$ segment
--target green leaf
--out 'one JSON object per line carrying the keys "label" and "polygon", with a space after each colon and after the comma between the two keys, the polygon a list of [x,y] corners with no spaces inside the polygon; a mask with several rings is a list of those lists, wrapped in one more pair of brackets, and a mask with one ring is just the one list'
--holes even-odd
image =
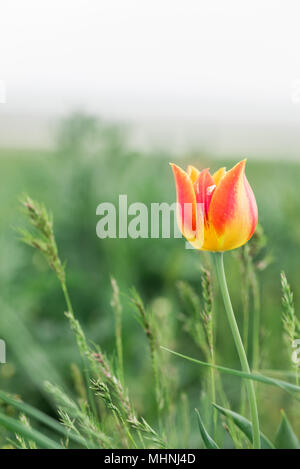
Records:
{"label": "green leaf", "polygon": [[27,439],[35,441],[37,445],[41,448],[48,449],[63,449],[62,446],[57,443],[48,437],[36,430],[25,426],[19,421],[7,416],[0,412],[0,424],[8,430],[13,433],[17,433]]}
{"label": "green leaf", "polygon": [[33,418],[61,434],[73,441],[83,446],[87,446],[86,441],[78,435],[68,430],[61,424],[54,419],[45,414],[39,410],[33,407],[26,403],[19,401],[8,395],[4,392],[0,390],[0,399],[1,399],[8,404],[11,405],[25,414]]}
{"label": "green leaf", "polygon": [[276,449],[300,449],[300,444],[298,439],[294,432],[290,423],[283,409],[281,412],[282,416],[280,425],[276,435],[275,441],[275,445]]}
{"label": "green leaf", "polygon": [[[253,438],[252,429],[252,423],[247,419],[239,414],[228,409],[223,408],[215,404],[213,404],[216,409],[220,412],[227,417],[231,418],[237,426],[245,435],[252,443]],[[262,449],[275,449],[272,443],[268,440],[269,439],[260,432],[260,436],[261,446]]]}
{"label": "green leaf", "polygon": [[179,357],[201,365],[202,366],[213,368],[218,370],[223,373],[236,376],[242,378],[248,379],[270,385],[276,386],[290,393],[296,392],[300,394],[300,386],[281,380],[276,379],[265,376],[261,374],[248,373],[241,371],[213,364],[196,359],[171,350],[165,347],[161,346],[162,349],[171,353]]}
{"label": "green leaf", "polygon": [[197,413],[199,427],[200,433],[203,440],[204,444],[207,449],[219,449],[218,445],[215,442],[210,436],[207,431],[204,425],[199,412],[198,409],[195,409],[196,415]]}

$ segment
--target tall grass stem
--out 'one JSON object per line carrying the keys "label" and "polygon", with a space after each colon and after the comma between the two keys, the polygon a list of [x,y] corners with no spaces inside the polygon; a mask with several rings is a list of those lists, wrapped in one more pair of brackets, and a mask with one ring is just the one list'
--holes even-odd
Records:
{"label": "tall grass stem", "polygon": [[[94,399],[94,397],[90,388],[90,376],[85,361],[86,361],[84,357],[82,357],[84,375],[86,383],[88,396],[91,407],[92,410],[95,416],[97,415],[97,411]],[[74,317],[74,313],[72,305],[67,287],[65,282],[61,280],[61,287],[63,292],[67,307],[69,313],[72,315],[73,319],[75,319]]]}
{"label": "tall grass stem", "polygon": [[119,288],[117,283],[115,279],[111,276],[111,283],[113,292],[113,296],[111,301],[111,305],[114,311],[115,319],[115,328],[116,346],[118,361],[119,374],[122,385],[124,385],[124,373],[123,356],[122,333],[122,306],[120,300]]}

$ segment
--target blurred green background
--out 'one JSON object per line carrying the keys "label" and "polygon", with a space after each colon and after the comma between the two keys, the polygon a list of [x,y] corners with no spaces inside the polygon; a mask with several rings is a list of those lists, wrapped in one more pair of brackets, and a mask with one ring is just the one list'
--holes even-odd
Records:
{"label": "blurred green background", "polygon": [[[209,264],[209,255],[185,249],[183,239],[98,239],[96,235],[96,207],[101,201],[117,203],[119,194],[128,194],[128,203],[139,201],[149,206],[151,202],[173,202],[175,198],[174,182],[168,162],[173,157],[163,152],[134,152],[128,144],[125,129],[82,114],[75,114],[63,121],[58,131],[54,151],[0,149],[1,198],[0,213],[1,232],[0,255],[1,308],[0,319],[0,336],[7,343],[7,364],[0,366],[1,388],[17,394],[30,403],[53,414],[54,410],[43,388],[43,381],[47,379],[65,386],[73,392],[70,364],[80,362],[74,339],[64,314],[65,308],[64,300],[55,276],[39,253],[19,242],[16,227],[27,225],[20,208],[19,199],[23,192],[44,203],[53,212],[55,232],[61,257],[67,263],[67,279],[75,311],[88,337],[111,355],[115,353],[113,313],[110,303],[112,294],[110,282],[111,274],[118,280],[123,307],[123,331],[126,381],[137,409],[151,422],[155,424],[155,405],[153,379],[147,345],[143,332],[135,320],[129,297],[130,287],[135,286],[145,302],[161,320],[169,321],[166,333],[161,339],[161,344],[191,356],[203,358],[178,320],[180,310],[176,282],[184,279],[200,290],[200,266]],[[267,255],[272,263],[259,274],[261,297],[261,369],[290,370],[290,356],[284,342],[281,319],[280,271],[284,269],[294,292],[296,306],[299,300],[300,290],[298,279],[300,238],[299,199],[300,166],[298,162],[264,160],[263,155],[247,161],[247,176],[257,198],[260,222],[267,237]],[[262,416],[262,429],[272,437],[280,419],[280,408],[285,408],[296,429],[299,420],[290,397],[276,388],[259,385],[259,409]],[[199,397],[207,371],[174,357],[170,361],[170,368],[165,370],[167,376],[177,376],[181,387],[189,397],[191,426],[197,427],[192,407],[199,404]],[[215,287],[216,341],[217,363],[232,367],[240,367],[219,296]],[[238,319],[241,326],[241,275],[236,255],[228,252],[225,259],[230,290]],[[184,166],[188,164],[215,169],[222,165],[230,167],[237,162],[227,158],[221,161],[199,150],[184,154],[177,163]],[[240,392],[240,379],[224,378],[230,402],[235,406]],[[195,433],[195,445],[199,436]]]}

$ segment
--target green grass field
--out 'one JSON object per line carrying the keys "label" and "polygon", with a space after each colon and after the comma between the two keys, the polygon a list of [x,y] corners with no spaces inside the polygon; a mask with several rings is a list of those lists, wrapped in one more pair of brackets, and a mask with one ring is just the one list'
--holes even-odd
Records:
{"label": "green grass field", "polygon": [[[117,129],[77,116],[64,123],[54,151],[0,149],[1,198],[0,213],[1,234],[0,263],[1,298],[0,336],[7,344],[7,364],[0,365],[0,389],[19,397],[57,419],[57,414],[52,395],[45,389],[44,382],[60,385],[76,400],[80,394],[80,380],[76,374],[81,365],[80,355],[65,315],[66,306],[57,279],[40,253],[21,243],[16,228],[29,226],[20,208],[20,197],[25,193],[44,204],[53,214],[56,239],[61,259],[66,262],[67,280],[75,314],[89,340],[100,345],[116,366],[117,360],[111,280],[112,275],[118,283],[122,308],[124,379],[135,408],[157,431],[162,424],[157,416],[155,383],[146,335],[136,319],[135,307],[131,300],[133,286],[137,290],[151,315],[157,334],[158,344],[206,362],[205,352],[193,341],[182,317],[184,306],[179,297],[178,282],[185,281],[201,296],[201,265],[211,270],[210,255],[184,249],[184,239],[98,239],[96,235],[96,207],[101,202],[117,202],[119,194],[127,194],[129,203],[139,201],[148,205],[152,202],[175,201],[174,182],[168,162],[172,157],[165,154],[140,154],[129,149],[124,134]],[[280,277],[280,272],[284,270],[293,291],[296,308],[300,300],[300,289],[298,280],[300,239],[300,200],[299,195],[300,163],[286,160],[264,161],[263,154],[247,162],[247,176],[257,198],[259,220],[268,242],[259,255],[260,325],[259,369],[271,376],[293,381],[290,351],[283,334]],[[163,405],[162,418],[168,422],[164,428],[169,445],[176,447],[203,447],[194,407],[198,408],[208,429],[212,432],[210,376],[209,370],[169,354],[157,348],[156,352],[162,381],[167,380],[173,393],[169,407]],[[281,417],[280,409],[284,409],[296,433],[300,439],[299,403],[279,387],[257,384],[258,405],[262,431],[273,441]],[[213,274],[213,283],[216,364],[241,369]],[[245,330],[243,310],[243,288],[245,281],[238,252],[224,255],[230,291],[240,329]],[[228,401],[232,409],[249,417],[247,403],[241,411],[241,378],[223,375],[222,380]],[[208,155],[194,154],[187,155],[178,162],[183,166],[190,163],[214,170],[223,165],[229,168],[237,162],[230,159],[221,162]],[[249,357],[252,353],[252,317],[253,303],[250,299],[249,312]],[[1,413],[18,418],[18,412],[0,400]],[[227,448],[234,445],[223,429],[217,437]],[[9,433],[0,428],[0,443],[6,446]],[[114,431],[112,421],[107,421],[107,431]],[[240,438],[244,447],[249,444]],[[177,433],[182,428],[182,439]],[[53,437],[53,431],[44,432]]]}

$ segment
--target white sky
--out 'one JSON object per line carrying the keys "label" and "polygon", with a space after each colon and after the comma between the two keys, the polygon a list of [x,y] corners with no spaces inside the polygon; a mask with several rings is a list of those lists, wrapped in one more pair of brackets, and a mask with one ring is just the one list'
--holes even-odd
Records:
{"label": "white sky", "polygon": [[300,103],[291,97],[300,80],[300,2],[295,0],[72,0],[0,0],[0,79],[5,80],[7,89],[7,103],[2,109],[8,112],[45,113],[60,113],[79,106],[108,117],[136,119],[149,118],[241,120],[271,120],[299,125]]}

